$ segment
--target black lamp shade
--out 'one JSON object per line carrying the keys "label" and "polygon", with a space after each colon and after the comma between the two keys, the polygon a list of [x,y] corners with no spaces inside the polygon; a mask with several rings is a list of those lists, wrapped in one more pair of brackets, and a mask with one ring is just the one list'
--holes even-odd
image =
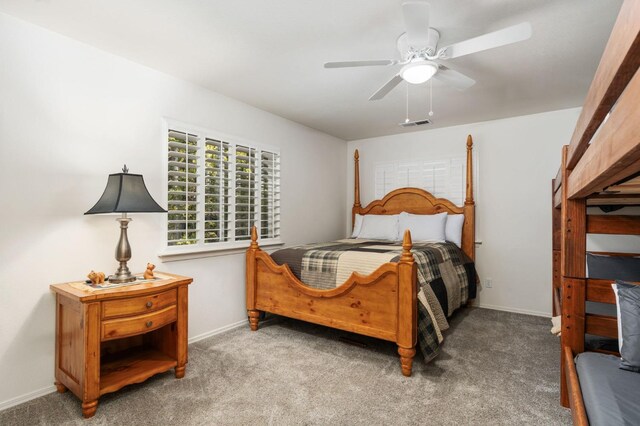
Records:
{"label": "black lamp shade", "polygon": [[84,214],[117,213],[156,212],[168,212],[157,204],[148,191],[144,182],[142,175],[125,173],[109,174],[107,185],[101,197],[95,205]]}

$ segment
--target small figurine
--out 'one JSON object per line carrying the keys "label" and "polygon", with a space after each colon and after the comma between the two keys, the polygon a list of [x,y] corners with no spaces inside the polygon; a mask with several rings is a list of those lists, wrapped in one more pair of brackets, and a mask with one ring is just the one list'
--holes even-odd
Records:
{"label": "small figurine", "polygon": [[154,270],[156,265],[149,263],[147,265],[147,268],[144,273],[144,278],[145,280],[154,279],[153,269]]}
{"label": "small figurine", "polygon": [[87,276],[92,283],[95,284],[101,284],[105,282],[105,273],[103,272],[96,272],[92,270]]}

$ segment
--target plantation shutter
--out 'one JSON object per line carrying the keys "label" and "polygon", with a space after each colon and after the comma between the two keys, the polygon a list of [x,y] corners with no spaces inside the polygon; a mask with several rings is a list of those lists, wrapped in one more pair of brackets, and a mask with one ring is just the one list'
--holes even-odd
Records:
{"label": "plantation shutter", "polygon": [[466,162],[465,158],[454,157],[440,160],[416,161],[400,161],[380,163],[375,165],[375,195],[377,199],[381,199],[388,193],[393,190],[404,187],[415,187],[424,189],[437,197],[447,198],[455,204],[460,206],[464,203],[465,186]]}
{"label": "plantation shutter", "polygon": [[421,162],[411,161],[413,162],[400,162],[397,166],[396,174],[397,187],[421,187],[423,183],[423,176],[421,172],[421,168],[422,166]]}
{"label": "plantation shutter", "polygon": [[204,219],[204,243],[212,243],[228,241],[230,237],[231,209],[231,181],[230,158],[231,152],[229,143],[205,138],[205,164]]}
{"label": "plantation shutter", "polygon": [[197,187],[199,174],[198,157],[198,136],[194,134],[169,130],[168,139],[168,212],[167,240],[169,246],[198,244],[199,224],[197,217],[198,193]]}
{"label": "plantation shutter", "polygon": [[255,222],[256,218],[257,200],[258,194],[256,170],[257,162],[257,149],[241,145],[236,145],[235,154],[235,241],[250,239],[250,231]]}
{"label": "plantation shutter", "polygon": [[255,225],[258,229],[258,235],[261,240],[277,240],[280,236],[280,155],[277,150],[260,147],[247,142],[235,142],[233,138],[223,139],[214,132],[177,123],[168,123],[167,190],[168,213],[167,218],[167,247],[172,248],[168,254],[194,252],[245,247],[251,236],[251,228]]}
{"label": "plantation shutter", "polygon": [[399,187],[396,183],[397,179],[397,175],[396,170],[398,166],[394,163],[382,163],[375,166],[375,195],[377,199],[381,199],[390,191]]}
{"label": "plantation shutter", "polygon": [[280,159],[277,153],[266,151],[261,151],[260,162],[260,170],[261,182],[260,193],[261,197],[260,214],[260,234],[261,238],[277,238],[280,234]]}
{"label": "plantation shutter", "polygon": [[432,193],[435,196],[439,198],[441,197],[449,199],[456,204],[455,195],[449,191],[450,176],[449,163],[448,161],[429,161],[423,163],[421,173],[422,171],[422,185],[421,187]]}

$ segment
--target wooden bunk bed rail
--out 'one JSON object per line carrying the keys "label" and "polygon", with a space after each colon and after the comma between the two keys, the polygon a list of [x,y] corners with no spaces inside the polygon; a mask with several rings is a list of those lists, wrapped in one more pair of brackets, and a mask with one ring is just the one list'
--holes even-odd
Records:
{"label": "wooden bunk bed rail", "polygon": [[[568,197],[574,199],[588,196],[602,191],[626,178],[637,171],[640,165],[640,127],[636,124],[640,122],[640,108],[637,108],[640,97],[640,73],[636,73],[618,101],[615,109],[611,110],[608,120],[601,125],[598,132],[593,138],[588,148],[576,165],[565,184],[568,188]],[[636,3],[640,9],[640,2]]]}
{"label": "wooden bunk bed rail", "polygon": [[574,354],[570,348],[565,346],[562,352],[562,364],[566,372],[567,371],[565,384],[568,391],[568,400],[571,411],[574,426],[588,426],[589,424],[583,399],[579,381],[574,361]]}
{"label": "wooden bunk bed rail", "polygon": [[586,232],[592,234],[630,235],[640,235],[640,216],[610,215],[589,215],[587,218]]}
{"label": "wooden bunk bed rail", "polygon": [[589,146],[589,142],[600,126],[620,96],[640,65],[640,2],[633,0],[626,0],[622,6],[591,85],[571,140],[567,165],[568,169],[574,169]]}
{"label": "wooden bunk bed rail", "polygon": [[553,262],[552,295],[554,314],[561,315],[561,345],[562,349],[561,372],[561,402],[563,406],[575,408],[574,424],[588,424],[584,408],[574,407],[573,398],[579,395],[579,386],[572,357],[585,350],[585,333],[616,338],[617,334],[616,318],[586,313],[586,302],[615,303],[610,280],[588,279],[586,275],[586,234],[640,235],[640,218],[622,215],[587,215],[587,205],[640,205],[640,112],[638,101],[640,95],[640,0],[624,0],[588,93],[569,144],[563,147],[561,167],[552,183]]}

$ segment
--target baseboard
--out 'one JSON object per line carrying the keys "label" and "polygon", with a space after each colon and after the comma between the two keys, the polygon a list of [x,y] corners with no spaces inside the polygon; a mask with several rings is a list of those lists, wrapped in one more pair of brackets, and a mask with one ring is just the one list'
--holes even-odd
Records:
{"label": "baseboard", "polygon": [[56,386],[52,385],[15,397],[5,401],[0,402],[0,411],[7,409],[12,407],[29,401],[36,398],[52,393],[56,391]]}
{"label": "baseboard", "polygon": [[189,344],[197,342],[205,339],[225,332],[239,327],[248,324],[248,319],[244,319],[237,322],[215,329],[190,338],[188,339]]}
{"label": "baseboard", "polygon": [[[42,396],[52,393],[56,391],[56,386],[51,385],[4,401],[0,402],[0,411],[4,410]],[[247,320],[243,318],[243,320],[224,326],[190,338],[188,339],[189,344],[211,337],[247,324]]]}
{"label": "baseboard", "polygon": [[476,307],[502,311],[530,315],[548,318],[551,318],[552,315],[548,312],[544,312],[532,310],[523,309],[507,307],[493,305],[480,303],[479,304],[475,304],[472,306]]}

